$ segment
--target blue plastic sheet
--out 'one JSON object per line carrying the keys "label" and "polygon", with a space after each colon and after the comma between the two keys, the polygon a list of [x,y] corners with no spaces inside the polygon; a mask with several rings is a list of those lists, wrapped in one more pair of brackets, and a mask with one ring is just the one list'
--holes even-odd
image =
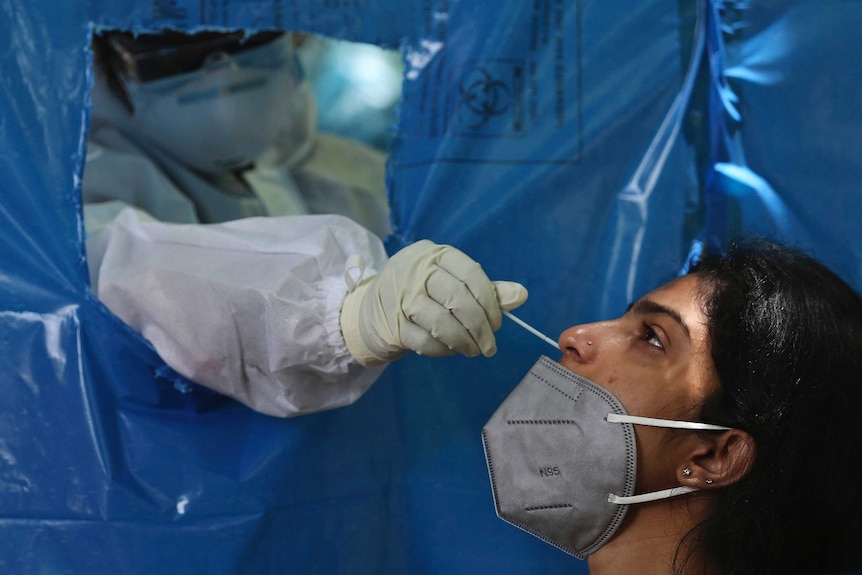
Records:
{"label": "blue plastic sheet", "polygon": [[367,395],[348,408],[287,420],[266,417],[187,382],[167,368],[150,346],[110,314],[88,291],[80,196],[92,74],[88,43],[94,29],[284,28],[402,49],[405,61],[403,101],[388,175],[395,233],[388,241],[390,252],[421,237],[456,245],[481,262],[491,276],[521,281],[532,293],[519,315],[552,336],[571,325],[621,312],[631,299],[673,276],[700,245],[722,245],[734,234],[758,231],[811,250],[860,288],[862,139],[861,3],[847,0],[673,1],[366,0],[362,2],[284,0],[69,0],[61,10],[50,0],[6,0],[0,4],[0,160],[4,174],[0,202],[0,527],[0,573],[70,573],[332,573],[363,574],[586,573],[586,565],[496,519],[480,442],[481,426],[546,346],[508,321],[498,335],[499,354],[490,360],[406,358],[392,365]]}

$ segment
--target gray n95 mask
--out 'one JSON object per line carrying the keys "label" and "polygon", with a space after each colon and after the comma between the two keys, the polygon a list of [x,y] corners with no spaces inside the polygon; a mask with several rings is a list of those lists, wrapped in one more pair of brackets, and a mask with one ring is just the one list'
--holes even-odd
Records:
{"label": "gray n95 mask", "polygon": [[629,416],[620,401],[605,388],[570,371],[550,358],[542,356],[492,416],[483,429],[483,442],[497,514],[500,518],[581,559],[595,552],[612,537],[624,519],[629,504],[661,499],[690,492],[694,488],[680,487],[634,496],[637,473],[636,447],[633,423],[673,428],[723,430],[728,428],[706,424]]}

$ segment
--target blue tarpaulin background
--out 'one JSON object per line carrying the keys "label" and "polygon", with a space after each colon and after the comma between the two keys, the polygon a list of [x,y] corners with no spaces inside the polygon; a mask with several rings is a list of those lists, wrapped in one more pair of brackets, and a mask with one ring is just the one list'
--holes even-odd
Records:
{"label": "blue tarpaulin background", "polygon": [[862,196],[857,190],[862,173],[862,4],[854,0],[641,0],[482,0],[205,0],[4,0],[0,2],[0,416],[0,572],[21,574],[496,573],[586,573],[586,565],[496,519],[480,442],[481,426],[547,345],[507,321],[498,336],[498,354],[491,359],[409,357],[392,365],[367,395],[348,408],[287,420],[265,417],[179,379],[148,346],[89,293],[79,191],[84,161],[92,74],[89,44],[94,29],[285,28],[402,49],[405,61],[403,100],[388,174],[395,232],[387,244],[391,252],[421,237],[455,245],[482,263],[491,277],[523,282],[532,295],[518,315],[552,336],[574,324],[620,313],[631,299],[672,277],[701,245],[723,245],[735,234],[757,232],[809,249],[859,289],[862,285]]}

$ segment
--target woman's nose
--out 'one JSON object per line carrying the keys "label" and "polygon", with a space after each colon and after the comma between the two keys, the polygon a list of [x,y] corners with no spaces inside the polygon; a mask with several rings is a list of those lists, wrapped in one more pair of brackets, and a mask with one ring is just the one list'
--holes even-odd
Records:
{"label": "woman's nose", "polygon": [[588,364],[595,360],[599,348],[600,324],[583,324],[565,330],[560,336],[558,342],[564,358],[573,361],[584,364]]}

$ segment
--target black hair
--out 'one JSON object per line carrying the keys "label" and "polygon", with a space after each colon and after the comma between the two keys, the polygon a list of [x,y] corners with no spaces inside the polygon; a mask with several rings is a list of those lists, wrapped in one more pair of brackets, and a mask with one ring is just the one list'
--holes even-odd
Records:
{"label": "black hair", "polygon": [[761,240],[735,243],[725,254],[706,256],[690,270],[698,275],[707,318],[712,356],[720,385],[701,407],[701,420],[745,430],[755,439],[755,457],[749,472],[738,482],[714,492],[713,514],[684,538],[677,568],[696,550],[723,575],[757,575],[849,572],[862,567],[862,502],[857,492],[859,460],[862,455],[862,300],[852,288],[829,269],[802,251]]}

